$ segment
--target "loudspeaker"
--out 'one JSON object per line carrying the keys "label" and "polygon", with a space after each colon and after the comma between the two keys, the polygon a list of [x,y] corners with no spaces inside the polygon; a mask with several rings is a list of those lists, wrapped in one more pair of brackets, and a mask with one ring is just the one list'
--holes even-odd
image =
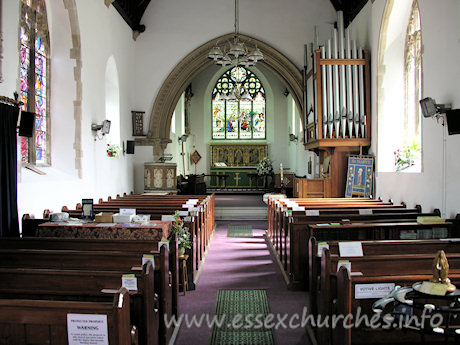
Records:
{"label": "loudspeaker", "polygon": [[127,154],[134,154],[135,152],[135,141],[127,140],[127,144],[126,151]]}
{"label": "loudspeaker", "polygon": [[19,136],[30,137],[32,137],[34,133],[35,127],[35,113],[25,111],[21,111],[20,121],[19,126]]}
{"label": "loudspeaker", "polygon": [[447,122],[448,132],[449,135],[458,134],[460,134],[460,109],[454,109],[452,110],[447,110],[446,113]]}

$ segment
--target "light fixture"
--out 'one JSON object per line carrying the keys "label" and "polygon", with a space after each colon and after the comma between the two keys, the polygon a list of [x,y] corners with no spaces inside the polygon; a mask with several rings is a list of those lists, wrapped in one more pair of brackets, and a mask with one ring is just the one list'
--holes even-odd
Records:
{"label": "light fixture", "polygon": [[184,134],[178,138],[179,142],[186,142],[186,141],[188,137],[188,135],[186,134]]}
{"label": "light fixture", "polygon": [[235,17],[234,26],[235,30],[233,42],[229,42],[229,47],[227,51],[224,47],[219,47],[218,42],[209,50],[208,58],[213,59],[217,65],[226,66],[231,65],[236,58],[237,62],[237,65],[248,67],[253,66],[259,61],[264,60],[263,54],[257,46],[250,52],[248,50],[242,41],[240,41],[239,32],[239,0],[235,0]]}
{"label": "light fixture", "polygon": [[297,141],[298,139],[298,138],[295,134],[291,133],[290,135],[289,133],[289,139],[292,143],[292,141]]}
{"label": "light fixture", "polygon": [[451,109],[451,105],[449,104],[436,104],[435,100],[429,97],[427,97],[421,100],[420,99],[420,104],[423,116],[426,117],[432,117],[439,114],[444,114],[447,110]]}
{"label": "light fixture", "polygon": [[109,120],[104,120],[101,125],[93,124],[91,125],[91,129],[94,131],[101,131],[102,133],[102,135],[109,134],[110,130],[111,121]]}
{"label": "light fixture", "polygon": [[220,95],[220,99],[224,99],[228,101],[239,101],[241,100],[246,101],[253,101],[253,100],[249,93],[245,88],[241,86],[241,83],[236,83],[234,88],[232,90],[228,95]]}

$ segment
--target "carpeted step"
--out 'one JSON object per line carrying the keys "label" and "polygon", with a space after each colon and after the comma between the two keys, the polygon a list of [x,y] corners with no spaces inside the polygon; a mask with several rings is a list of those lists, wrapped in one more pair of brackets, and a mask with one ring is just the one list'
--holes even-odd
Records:
{"label": "carpeted step", "polygon": [[218,220],[267,220],[267,207],[215,207],[215,219]]}

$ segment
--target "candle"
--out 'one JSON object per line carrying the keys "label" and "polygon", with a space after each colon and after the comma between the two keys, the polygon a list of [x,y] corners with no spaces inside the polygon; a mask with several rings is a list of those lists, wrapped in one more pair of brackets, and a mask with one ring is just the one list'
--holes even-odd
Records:
{"label": "candle", "polygon": [[284,164],[280,163],[280,174],[281,184],[283,184],[284,176],[283,169],[283,165]]}

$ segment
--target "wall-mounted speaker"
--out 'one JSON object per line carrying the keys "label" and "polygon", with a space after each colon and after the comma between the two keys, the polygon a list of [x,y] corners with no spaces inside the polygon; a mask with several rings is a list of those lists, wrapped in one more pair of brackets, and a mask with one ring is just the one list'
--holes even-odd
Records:
{"label": "wall-mounted speaker", "polygon": [[127,143],[126,149],[126,153],[129,154],[134,154],[135,152],[135,141],[129,140],[127,140],[126,145]]}
{"label": "wall-mounted speaker", "polygon": [[19,136],[30,137],[32,137],[34,133],[35,127],[35,113],[25,111],[21,111],[20,121],[19,126]]}
{"label": "wall-mounted speaker", "polygon": [[448,131],[449,135],[460,134],[460,109],[454,109],[452,110],[447,110],[446,113]]}

